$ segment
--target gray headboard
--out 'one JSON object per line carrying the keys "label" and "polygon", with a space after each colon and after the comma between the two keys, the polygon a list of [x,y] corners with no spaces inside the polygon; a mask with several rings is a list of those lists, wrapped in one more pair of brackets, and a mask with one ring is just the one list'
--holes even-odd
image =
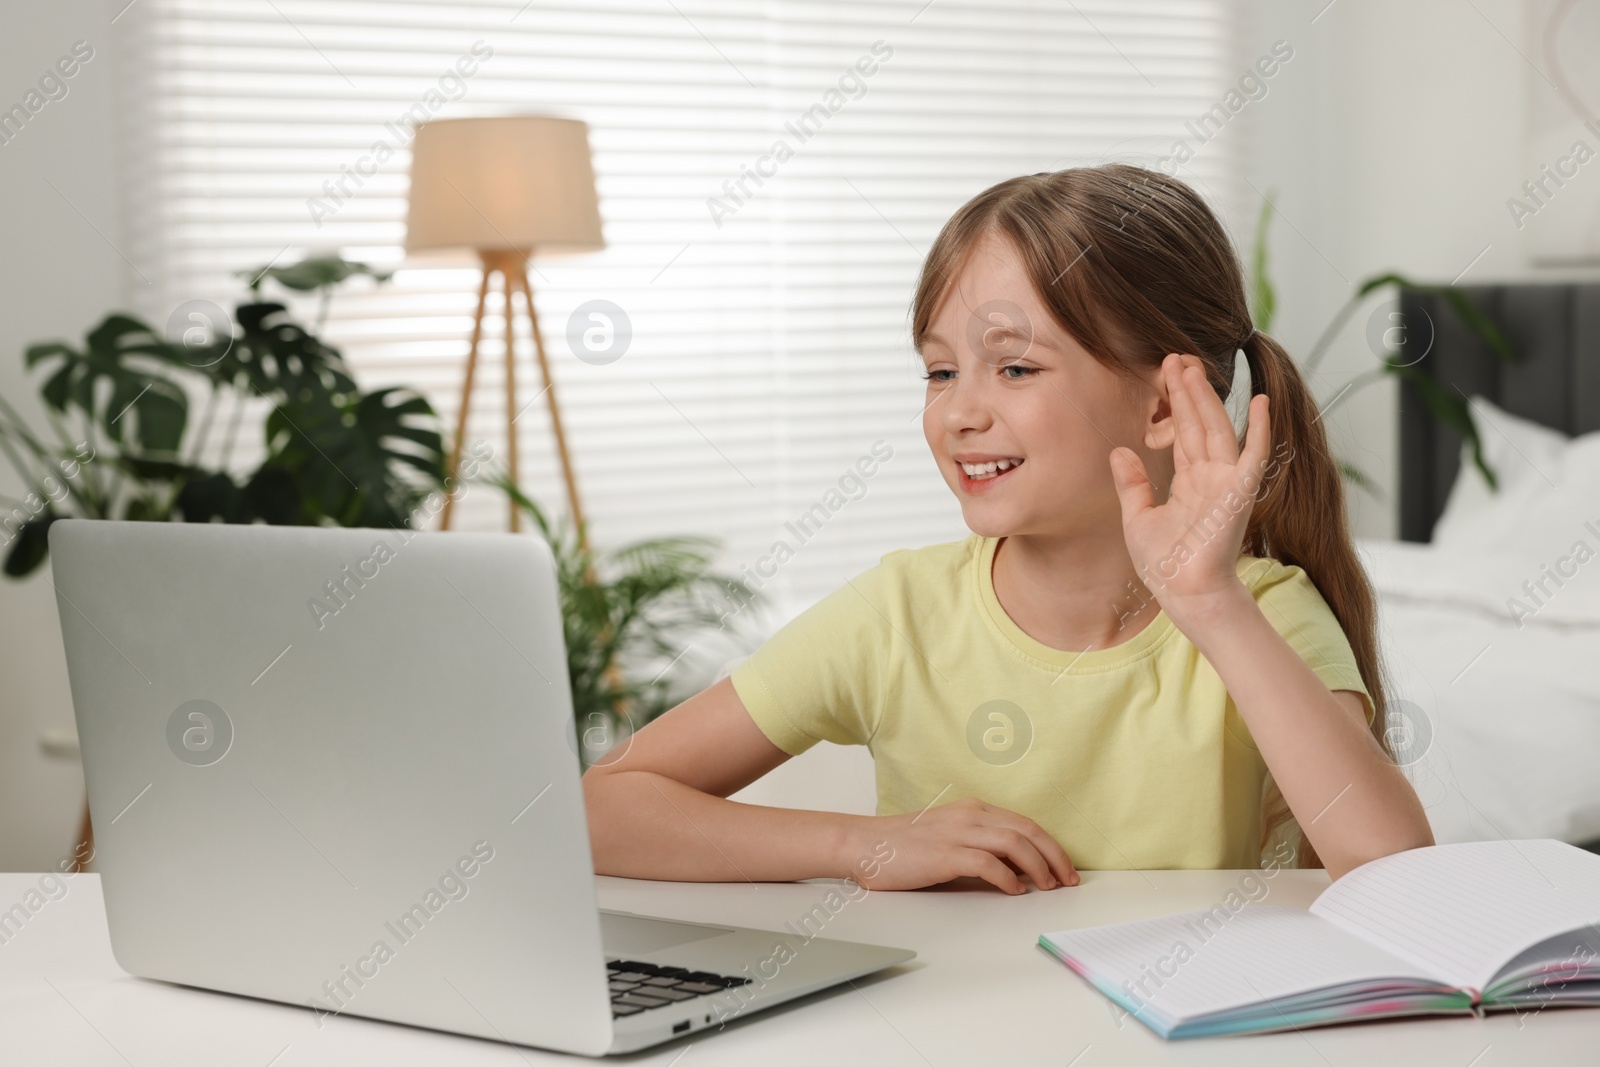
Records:
{"label": "gray headboard", "polygon": [[[1473,334],[1442,296],[1405,288],[1400,295],[1400,312],[1405,328],[1399,349],[1402,362],[1413,364],[1459,398],[1482,395],[1504,410],[1573,435],[1600,430],[1600,284],[1458,286],[1495,323],[1521,358],[1516,365],[1505,362]],[[1400,494],[1400,538],[1408,541],[1429,542],[1459,468],[1462,436],[1431,418],[1418,388],[1402,379],[1399,412]],[[1481,436],[1495,431],[1479,426]]]}

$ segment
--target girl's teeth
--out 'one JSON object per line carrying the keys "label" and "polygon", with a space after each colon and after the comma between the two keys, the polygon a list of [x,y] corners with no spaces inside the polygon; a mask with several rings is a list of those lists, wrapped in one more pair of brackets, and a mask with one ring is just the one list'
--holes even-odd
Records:
{"label": "girl's teeth", "polygon": [[977,480],[993,477],[1011,468],[1021,464],[1022,459],[1005,459],[981,464],[961,464],[964,470],[970,478]]}

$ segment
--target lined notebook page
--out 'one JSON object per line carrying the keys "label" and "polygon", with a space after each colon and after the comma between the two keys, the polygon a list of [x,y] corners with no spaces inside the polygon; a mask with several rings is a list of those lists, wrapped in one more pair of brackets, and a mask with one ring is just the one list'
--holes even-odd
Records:
{"label": "lined notebook page", "polygon": [[1344,983],[1400,978],[1435,986],[1438,982],[1420,969],[1299,908],[1271,905],[1249,905],[1221,920],[1211,912],[1192,912],[1133,922],[1049,933],[1044,938],[1095,976],[1120,989],[1131,1011],[1148,1005],[1177,1020],[1281,998]]}
{"label": "lined notebook page", "polygon": [[1556,935],[1600,920],[1600,856],[1553,839],[1462,843],[1407,850],[1372,862],[1346,874],[1318,897],[1309,910],[1427,969],[1451,983],[1481,991],[1503,965],[1529,947]]}

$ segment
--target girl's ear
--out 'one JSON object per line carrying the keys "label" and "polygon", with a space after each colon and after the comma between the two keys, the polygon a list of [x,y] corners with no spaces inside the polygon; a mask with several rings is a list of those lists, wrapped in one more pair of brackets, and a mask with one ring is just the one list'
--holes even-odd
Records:
{"label": "girl's ear", "polygon": [[1150,384],[1151,388],[1146,394],[1143,409],[1145,446],[1153,450],[1169,449],[1174,445],[1176,433],[1175,421],[1167,393],[1164,375],[1158,369],[1156,377]]}

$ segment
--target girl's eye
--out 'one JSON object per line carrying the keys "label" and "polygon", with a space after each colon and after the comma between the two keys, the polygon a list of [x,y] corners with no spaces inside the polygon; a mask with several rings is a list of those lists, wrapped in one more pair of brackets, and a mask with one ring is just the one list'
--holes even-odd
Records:
{"label": "girl's eye", "polygon": [[[1029,367],[1018,364],[1007,364],[1000,368],[1003,376],[1012,381],[1019,381],[1038,372],[1038,368]],[[946,383],[952,379],[944,376],[953,375],[957,372],[949,369],[941,369],[921,374],[920,377],[924,380],[930,380],[942,383]],[[1021,372],[1015,375],[1004,373],[1012,370]]]}

